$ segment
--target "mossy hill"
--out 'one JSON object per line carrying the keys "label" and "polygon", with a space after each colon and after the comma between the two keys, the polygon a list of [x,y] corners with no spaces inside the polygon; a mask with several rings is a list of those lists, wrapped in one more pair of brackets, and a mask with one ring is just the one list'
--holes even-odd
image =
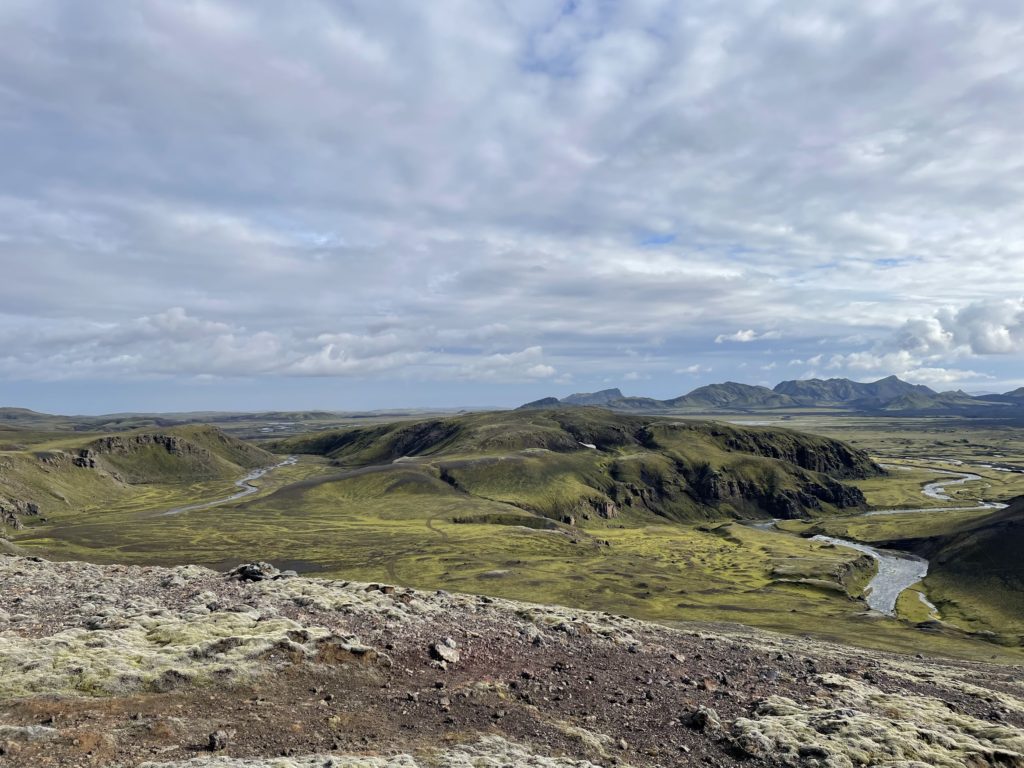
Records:
{"label": "mossy hill", "polygon": [[30,450],[0,450],[0,524],[18,529],[28,518],[44,516],[53,511],[95,505],[105,500],[130,494],[133,486],[190,483],[201,481],[234,481],[248,469],[274,463],[273,455],[254,445],[229,437],[216,428],[205,426],[189,426],[158,430],[141,430],[102,435],[82,435],[52,434],[48,440],[36,434]]}
{"label": "mossy hill", "polygon": [[840,481],[882,473],[866,454],[839,441],[778,429],[744,428],[712,422],[679,421],[614,413],[596,407],[488,413],[340,430],[285,440],[273,445],[279,452],[319,454],[346,468],[374,467],[410,483],[410,472],[423,474],[421,488],[436,492],[465,494],[512,504],[530,513],[575,524],[630,512],[648,512],[676,521],[730,518],[806,517],[864,505],[861,491]]}

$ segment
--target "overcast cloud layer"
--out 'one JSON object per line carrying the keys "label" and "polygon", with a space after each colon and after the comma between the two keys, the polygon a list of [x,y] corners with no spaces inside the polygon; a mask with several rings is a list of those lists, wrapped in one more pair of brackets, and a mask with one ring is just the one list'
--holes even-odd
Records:
{"label": "overcast cloud layer", "polygon": [[942,389],[1001,392],[1024,382],[1024,6],[1013,0],[816,2],[377,2],[177,0],[89,3],[66,0],[4,0],[0,12],[0,403],[69,410],[515,404],[535,396],[611,386],[664,398],[726,378],[761,384],[814,375],[871,379],[892,373]]}

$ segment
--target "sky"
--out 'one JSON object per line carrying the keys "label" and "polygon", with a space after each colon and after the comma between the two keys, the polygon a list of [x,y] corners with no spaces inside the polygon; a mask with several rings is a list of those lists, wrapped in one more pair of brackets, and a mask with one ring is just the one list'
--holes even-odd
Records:
{"label": "sky", "polygon": [[619,386],[628,394],[670,398],[709,382],[732,380],[771,385],[783,379],[842,376],[868,381],[891,374],[941,390],[1004,391],[1024,384],[1024,9],[1017,0],[824,0],[815,3],[634,0],[630,2],[247,0],[3,0],[0,17],[0,404],[60,412],[508,406],[540,397]]}

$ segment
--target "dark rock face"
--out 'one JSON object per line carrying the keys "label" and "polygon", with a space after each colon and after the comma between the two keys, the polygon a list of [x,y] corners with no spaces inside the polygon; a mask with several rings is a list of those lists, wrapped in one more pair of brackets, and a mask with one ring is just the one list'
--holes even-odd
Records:
{"label": "dark rock face", "polygon": [[81,449],[78,453],[78,455],[73,458],[72,462],[75,466],[83,468],[96,468],[96,454],[91,449]]}
{"label": "dark rock face", "polygon": [[798,490],[776,488],[770,483],[726,475],[710,469],[703,471],[698,470],[693,477],[693,491],[700,501],[707,504],[728,503],[737,504],[752,503],[764,510],[772,517],[790,519],[805,517],[807,510],[820,509],[822,501],[840,508],[858,508],[867,505],[862,492],[858,489],[827,478],[821,478],[820,482],[809,480]]}
{"label": "dark rock face", "polygon": [[38,517],[40,513],[40,509],[36,503],[19,500],[13,500],[0,495],[0,525],[7,526],[19,531],[23,526],[22,517]]}
{"label": "dark rock face", "polygon": [[176,435],[158,434],[139,434],[141,435],[123,436],[118,435],[101,438],[92,443],[92,449],[82,449],[74,463],[78,466],[95,466],[96,455],[109,454],[122,455],[131,453],[141,448],[152,446],[160,446],[173,455],[208,454],[206,450]]}
{"label": "dark rock face", "polygon": [[825,440],[809,443],[804,440],[781,440],[779,433],[746,432],[723,435],[726,449],[790,462],[804,469],[841,478],[861,478],[883,473],[881,469],[865,454],[838,441]]}
{"label": "dark rock face", "polygon": [[584,504],[574,507],[572,511],[561,516],[561,522],[571,525],[576,525],[579,517],[588,520],[598,517],[604,519],[611,519],[617,517],[619,510],[615,502],[607,499],[591,498]]}

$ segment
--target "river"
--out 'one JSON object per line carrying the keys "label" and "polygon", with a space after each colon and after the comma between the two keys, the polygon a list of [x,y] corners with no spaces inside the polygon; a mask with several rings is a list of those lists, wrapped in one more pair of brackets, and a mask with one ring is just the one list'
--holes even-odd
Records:
{"label": "river", "polygon": [[[925,577],[928,572],[929,561],[910,553],[894,550],[877,548],[861,543],[830,536],[816,535],[812,539],[856,550],[867,554],[877,561],[877,572],[866,587],[865,598],[869,607],[886,615],[895,615],[895,605],[902,592]],[[925,485],[921,492],[927,497],[938,500],[953,501],[945,491],[947,487],[982,479],[978,474],[940,470],[935,470],[939,474],[948,475],[951,479],[941,479]],[[888,509],[866,512],[864,516],[943,511],[959,511],[977,509],[1005,509],[1005,504],[983,501],[975,505],[912,509]],[[935,617],[939,612],[922,593],[919,598]],[[775,527],[775,521],[755,524],[760,529],[771,529]],[[889,469],[900,469],[899,465],[882,465]]]}
{"label": "river", "polygon": [[290,456],[277,464],[253,470],[234,483],[241,490],[228,496],[211,501],[203,502],[172,509],[161,514],[167,516],[205,509],[224,504],[256,493],[260,489],[252,482],[273,470],[284,466],[293,465],[297,462],[297,456]]}

